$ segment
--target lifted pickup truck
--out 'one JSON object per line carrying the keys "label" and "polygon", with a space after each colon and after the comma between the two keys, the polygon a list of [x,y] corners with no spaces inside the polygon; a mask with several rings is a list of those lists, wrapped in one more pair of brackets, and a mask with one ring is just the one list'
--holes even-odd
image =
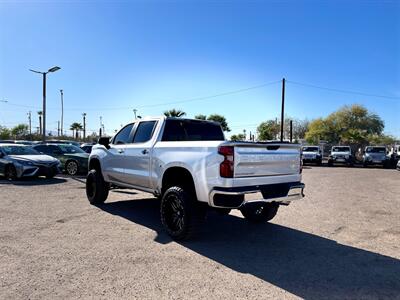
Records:
{"label": "lifted pickup truck", "polygon": [[162,223],[170,236],[177,240],[188,238],[200,227],[208,209],[214,209],[223,214],[229,213],[231,209],[239,209],[245,218],[254,222],[269,221],[275,216],[280,205],[288,205],[291,201],[303,198],[304,185],[301,181],[302,165],[300,155],[300,146],[296,144],[284,143],[229,142],[225,140],[220,124],[215,122],[177,118],[160,117],[139,120],[125,126],[111,139],[101,138],[98,145],[94,146],[89,158],[89,171],[86,183],[86,193],[90,204],[99,204],[104,202],[108,195],[110,185],[135,189],[152,193],[161,200],[160,210]]}

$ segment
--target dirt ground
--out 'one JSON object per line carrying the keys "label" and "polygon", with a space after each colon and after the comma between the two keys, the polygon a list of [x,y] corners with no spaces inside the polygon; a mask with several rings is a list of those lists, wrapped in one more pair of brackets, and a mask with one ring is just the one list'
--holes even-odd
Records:
{"label": "dirt ground", "polygon": [[291,299],[295,298],[316,299],[400,299],[400,171],[376,168],[306,167],[303,178],[306,185],[306,197],[302,200],[280,209],[277,216],[268,224],[254,225],[245,221],[237,210],[226,216],[210,213],[202,231],[194,240],[180,243],[172,241],[163,231],[159,218],[159,203],[152,195],[130,190],[114,190],[105,204],[98,207],[89,205],[86,199],[83,178],[58,177],[52,180],[23,181],[12,183],[0,180],[0,299],[112,298],[147,299]]}

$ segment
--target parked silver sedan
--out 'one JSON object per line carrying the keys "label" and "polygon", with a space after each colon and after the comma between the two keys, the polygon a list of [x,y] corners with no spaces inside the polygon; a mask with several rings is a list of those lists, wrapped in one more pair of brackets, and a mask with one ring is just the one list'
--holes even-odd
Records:
{"label": "parked silver sedan", "polygon": [[44,176],[47,178],[51,178],[60,172],[60,168],[61,164],[59,160],[50,156],[41,154],[29,146],[18,144],[0,144],[0,176],[6,177],[6,179],[11,180],[24,177],[31,177]]}

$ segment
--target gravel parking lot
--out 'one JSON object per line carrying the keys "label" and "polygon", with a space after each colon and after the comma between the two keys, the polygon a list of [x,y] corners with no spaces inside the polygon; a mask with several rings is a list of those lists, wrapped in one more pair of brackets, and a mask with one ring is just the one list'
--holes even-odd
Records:
{"label": "gravel parking lot", "polygon": [[113,190],[106,204],[98,207],[89,205],[86,199],[83,178],[58,177],[52,180],[23,181],[12,183],[0,180],[0,299],[104,298],[201,299],[223,298],[228,299],[264,299],[301,298],[312,299],[375,298],[400,299],[400,171],[376,168],[306,167],[303,178],[306,185],[306,199],[282,208],[270,224],[256,225],[248,224],[236,210],[226,217],[210,213],[203,231],[195,240],[179,243],[174,242],[164,233],[159,220],[159,204],[152,195],[130,190]]}

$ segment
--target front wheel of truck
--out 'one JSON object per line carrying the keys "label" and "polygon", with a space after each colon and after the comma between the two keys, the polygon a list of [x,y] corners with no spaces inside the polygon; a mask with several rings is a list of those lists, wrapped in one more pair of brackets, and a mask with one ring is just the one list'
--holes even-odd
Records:
{"label": "front wheel of truck", "polygon": [[265,222],[267,222],[274,218],[278,211],[279,205],[276,203],[267,203],[265,204],[259,205],[253,204],[247,205],[241,208],[240,210],[242,214],[248,221],[256,223]]}
{"label": "front wheel of truck", "polygon": [[184,240],[189,238],[195,234],[199,229],[204,218],[204,209],[200,205],[192,194],[177,186],[173,186],[166,190],[162,198],[160,211],[161,217],[161,221],[167,232],[174,240]]}
{"label": "front wheel of truck", "polygon": [[86,183],[86,194],[88,199],[91,204],[99,204],[104,203],[108,196],[109,192],[109,187],[110,187],[108,183],[104,181],[104,179],[100,171],[93,169],[94,170],[90,170],[87,176]]}

